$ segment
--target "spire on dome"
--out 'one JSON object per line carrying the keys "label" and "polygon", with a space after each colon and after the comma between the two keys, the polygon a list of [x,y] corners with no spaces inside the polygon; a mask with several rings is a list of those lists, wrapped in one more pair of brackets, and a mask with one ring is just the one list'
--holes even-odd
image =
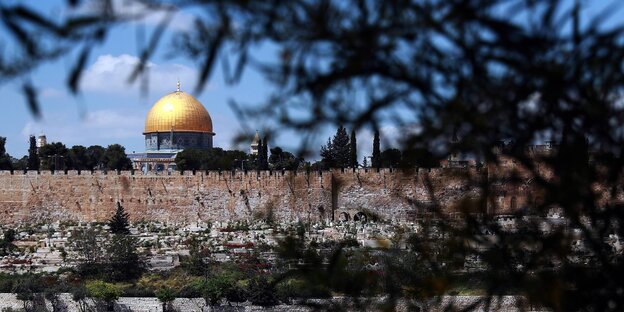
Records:
{"label": "spire on dome", "polygon": [[180,92],[181,91],[180,88],[180,82],[178,78],[177,85],[177,90],[175,91]]}

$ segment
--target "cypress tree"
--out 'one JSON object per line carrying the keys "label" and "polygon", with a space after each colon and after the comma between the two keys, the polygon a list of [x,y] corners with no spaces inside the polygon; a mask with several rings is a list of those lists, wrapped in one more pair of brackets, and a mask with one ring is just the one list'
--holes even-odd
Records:
{"label": "cypress tree", "polygon": [[352,168],[356,168],[358,167],[357,154],[357,149],[356,134],[354,129],[353,128],[351,132],[350,145],[350,167]]}
{"label": "cypress tree", "polygon": [[111,233],[116,234],[129,234],[129,220],[128,222],[129,217],[128,213],[126,213],[123,207],[118,201],[117,204],[117,209],[115,214],[111,218],[108,223]]}
{"label": "cypress tree", "polygon": [[5,137],[0,137],[0,170],[12,170],[12,163],[9,155],[6,151],[5,147],[6,139]]}
{"label": "cypress tree", "polygon": [[30,139],[30,145],[28,148],[28,169],[31,170],[39,170],[39,154],[37,150],[37,143],[35,140],[35,136],[31,134]]}
{"label": "cypress tree", "polygon": [[327,144],[322,146],[321,145],[320,155],[322,158],[322,163],[323,163],[325,167],[330,168],[335,167],[334,164],[335,159],[334,155],[334,151],[331,138],[328,138]]}
{"label": "cypress tree", "polygon": [[381,161],[380,140],[380,134],[378,130],[376,130],[374,134],[373,145],[372,157],[371,162],[371,166],[375,168],[380,168],[381,166]]}
{"label": "cypress tree", "polygon": [[263,148],[264,148],[262,139],[259,139],[258,144],[258,149],[256,161],[257,161],[257,170],[263,170],[264,165],[263,164]]}
{"label": "cypress tree", "polygon": [[268,143],[267,145],[268,139],[266,135],[262,141],[262,170],[268,170]]}
{"label": "cypress tree", "polygon": [[332,142],[335,153],[335,163],[336,167],[340,168],[344,168],[349,167],[350,163],[350,142],[349,137],[344,127],[340,126]]}
{"label": "cypress tree", "polygon": [[326,166],[333,168],[345,168],[351,166],[350,143],[349,136],[343,126],[340,126],[332,139],[328,139],[327,145],[321,147],[321,155]]}

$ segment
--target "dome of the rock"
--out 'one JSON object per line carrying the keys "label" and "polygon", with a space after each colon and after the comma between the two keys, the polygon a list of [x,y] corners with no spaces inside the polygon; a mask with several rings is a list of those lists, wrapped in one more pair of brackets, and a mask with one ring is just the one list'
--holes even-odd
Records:
{"label": "dome of the rock", "polygon": [[147,115],[144,131],[146,146],[146,151],[173,151],[182,150],[186,148],[192,148],[207,149],[212,148],[212,138],[214,135],[211,117],[205,107],[195,98],[191,95],[181,91],[178,84],[177,90],[162,97],[152,106]]}

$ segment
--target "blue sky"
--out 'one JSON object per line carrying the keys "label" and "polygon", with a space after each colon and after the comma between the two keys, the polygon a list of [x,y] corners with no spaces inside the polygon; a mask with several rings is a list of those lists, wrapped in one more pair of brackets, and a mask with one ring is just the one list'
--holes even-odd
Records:
{"label": "blue sky", "polygon": [[[175,90],[179,78],[183,89],[189,91],[195,86],[196,68],[182,58],[165,58],[164,54],[170,52],[167,45],[173,32],[190,26],[183,13],[178,13],[170,30],[150,64],[149,91],[147,95],[142,94],[137,83],[130,85],[126,82],[130,72],[136,62],[139,49],[136,40],[136,23],[116,28],[110,35],[106,43],[93,51],[81,83],[81,93],[78,97],[70,95],[65,84],[67,74],[75,59],[75,55],[69,55],[55,62],[47,64],[28,76],[39,89],[43,119],[35,120],[28,110],[20,93],[21,79],[0,86],[0,96],[5,104],[0,119],[0,135],[7,137],[7,150],[14,158],[26,154],[29,135],[45,133],[49,141],[61,141],[69,147],[73,145],[106,145],[117,143],[123,144],[128,152],[144,150],[142,135],[145,117],[152,103],[165,94]],[[229,98],[233,98],[248,101],[264,96],[267,88],[255,73],[249,72],[241,83],[235,86],[225,86],[219,70],[215,70],[213,77],[205,90],[198,98],[211,113],[216,134],[215,145],[232,149],[231,138],[243,129],[227,104]],[[41,10],[53,14],[60,11],[62,1],[36,1],[45,5]],[[148,30],[153,27],[161,16],[156,15],[143,22]],[[255,130],[254,124],[249,129]]]}
{"label": "blue sky", "polygon": [[[17,158],[27,154],[29,135],[45,134],[49,142],[62,142],[68,147],[75,145],[107,145],[117,143],[124,145],[127,152],[144,152],[143,130],[145,117],[152,104],[162,96],[175,90],[177,79],[181,81],[182,91],[191,92],[195,86],[197,71],[193,63],[182,57],[171,57],[170,39],[177,31],[192,28],[190,13],[178,12],[150,64],[149,91],[147,95],[141,93],[139,83],[128,84],[127,79],[133,67],[137,62],[140,49],[136,40],[137,27],[145,27],[149,33],[163,16],[157,13],[147,18],[139,24],[135,23],[115,28],[109,35],[107,41],[92,52],[86,69],[81,78],[81,93],[77,96],[71,95],[66,86],[66,78],[76,59],[76,55],[67,55],[59,60],[44,65],[26,77],[0,85],[0,97],[4,103],[0,117],[0,136],[8,137],[6,147],[9,154]],[[242,133],[253,135],[257,129],[261,130],[266,125],[258,124],[242,124],[228,104],[229,100],[235,100],[239,103],[261,103],[271,91],[270,87],[256,71],[246,70],[242,80],[237,85],[227,85],[223,78],[221,66],[215,66],[209,84],[197,98],[208,110],[212,118],[215,133],[214,145],[222,148],[248,150],[248,144],[233,145],[233,137]],[[43,118],[37,121],[29,111],[20,90],[24,79],[31,79],[38,89]],[[36,3],[41,12],[52,15],[62,15],[63,1],[27,1],[28,4]],[[269,144],[295,150],[299,142],[296,136],[288,132],[283,132]],[[327,128],[318,138],[316,146],[320,147],[335,130]],[[363,131],[358,134],[358,142],[371,142],[372,138],[370,131]],[[370,155],[371,144],[360,143],[360,155]],[[256,57],[271,57],[271,53],[266,49],[259,51]],[[387,134],[394,131],[388,127]]]}
{"label": "blue sky", "polygon": [[[151,105],[159,98],[167,93],[175,90],[176,81],[180,79],[183,90],[190,91],[195,85],[196,69],[193,64],[180,57],[168,57],[171,49],[167,47],[176,31],[191,27],[189,13],[179,12],[175,17],[169,31],[163,40],[150,66],[149,91],[146,96],[141,94],[138,84],[130,85],[126,83],[130,70],[136,62],[139,49],[136,40],[137,23],[115,28],[104,45],[94,49],[82,78],[80,96],[69,95],[65,81],[68,72],[75,62],[75,55],[68,55],[57,61],[42,66],[25,78],[32,80],[39,89],[43,118],[37,122],[29,112],[20,91],[22,79],[0,84],[0,97],[3,103],[0,115],[0,136],[7,137],[7,151],[14,157],[20,157],[27,153],[29,135],[46,134],[49,142],[60,141],[70,147],[74,145],[107,145],[117,143],[124,145],[128,152],[140,152],[144,150],[142,134],[144,119]],[[241,82],[234,86],[225,84],[220,66],[216,66],[209,84],[198,97],[211,114],[216,135],[214,139],[215,145],[226,149],[235,148],[231,139],[238,133],[248,133],[252,135],[255,130],[264,128],[261,124],[242,125],[227,103],[231,99],[244,103],[261,103],[271,91],[271,87],[255,72],[246,70]],[[35,3],[41,11],[52,15],[61,13],[65,1],[33,1],[25,3]],[[358,134],[359,158],[370,154],[371,131],[362,131]],[[299,141],[295,135],[284,131],[272,144],[294,149]],[[391,125],[384,125],[381,133],[389,139],[384,142],[391,142],[393,137],[398,137],[399,131]],[[154,26],[161,16],[156,14],[141,22],[148,30]],[[318,138],[316,145],[320,147],[336,129],[328,128]],[[608,1],[591,1],[592,12],[598,12]],[[255,57],[273,57],[269,51],[260,49]],[[247,149],[246,145],[237,148]]]}

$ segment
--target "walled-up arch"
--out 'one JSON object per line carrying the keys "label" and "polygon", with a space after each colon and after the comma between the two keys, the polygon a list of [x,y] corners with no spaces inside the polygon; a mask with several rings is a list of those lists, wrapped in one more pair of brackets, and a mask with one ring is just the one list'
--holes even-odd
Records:
{"label": "walled-up arch", "polygon": [[346,212],[341,212],[339,216],[339,221],[343,222],[347,222],[351,220],[350,215]]}
{"label": "walled-up arch", "polygon": [[366,223],[368,220],[368,218],[366,214],[362,212],[358,212],[353,216],[353,220],[357,222],[359,222]]}
{"label": "walled-up arch", "polygon": [[516,196],[512,196],[510,202],[510,211],[513,212],[517,210],[517,200]]}

